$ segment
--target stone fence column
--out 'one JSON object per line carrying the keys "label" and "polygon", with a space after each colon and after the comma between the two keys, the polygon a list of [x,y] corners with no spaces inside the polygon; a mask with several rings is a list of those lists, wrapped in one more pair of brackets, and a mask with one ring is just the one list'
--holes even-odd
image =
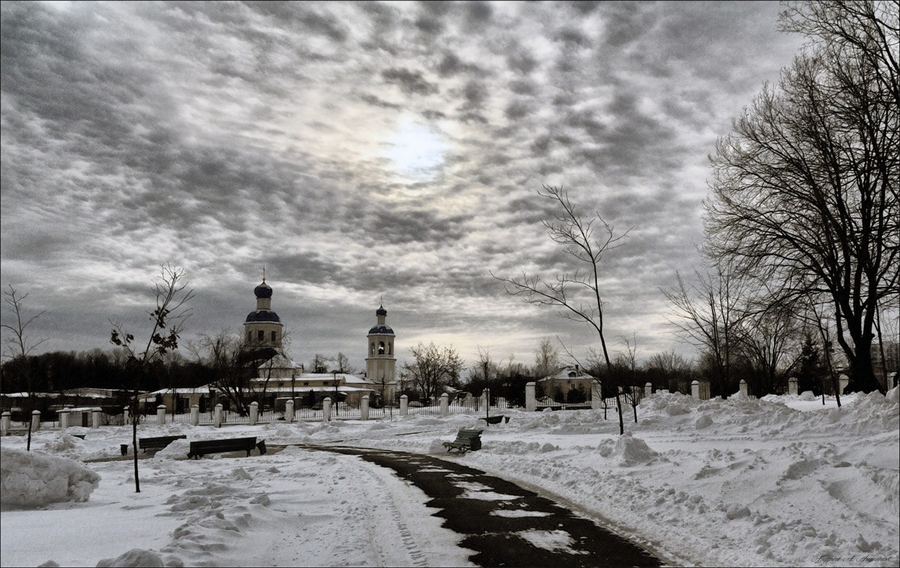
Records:
{"label": "stone fence column", "polygon": [[739,384],[739,391],[741,395],[746,396],[744,397],[749,396],[748,393],[748,387],[746,381],[742,378]]}
{"label": "stone fence column", "polygon": [[92,423],[92,428],[100,428],[102,409],[96,408],[91,411],[92,417],[91,415]]}
{"label": "stone fence column", "polygon": [[199,405],[195,404],[191,406],[190,415],[190,422],[192,426],[197,426],[199,423]]}
{"label": "stone fence column", "polygon": [[449,415],[449,396],[447,393],[443,393],[440,398],[440,416],[445,417]]}
{"label": "stone fence column", "polygon": [[691,396],[696,399],[700,399],[700,384],[698,380],[693,380],[691,384]]}
{"label": "stone fence column", "polygon": [[848,386],[849,382],[849,378],[846,374],[841,374],[838,378],[840,393],[838,394],[844,395],[844,389]]}
{"label": "stone fence column", "polygon": [[41,414],[39,410],[33,410],[32,413],[32,431],[36,431],[39,429],[41,422]]}
{"label": "stone fence column", "polygon": [[294,399],[288,399],[285,404],[285,412],[284,416],[285,422],[290,423],[294,421]]}
{"label": "stone fence column", "polygon": [[648,381],[645,385],[644,390],[644,396],[650,396],[652,393],[652,383]]}
{"label": "stone fence column", "polygon": [[598,380],[591,380],[591,406],[592,410],[597,410],[603,408],[603,402],[602,383]]}
{"label": "stone fence column", "polygon": [[166,415],[166,405],[159,405],[157,408],[157,425],[165,425]]}
{"label": "stone fence column", "polygon": [[11,426],[11,413],[8,411],[4,411],[0,417],[0,436],[5,436],[9,433]]}
{"label": "stone fence column", "polygon": [[795,377],[790,377],[788,380],[788,395],[799,395],[798,388],[798,379]]}
{"label": "stone fence column", "polygon": [[332,412],[332,400],[330,397],[326,397],[323,401],[323,421],[330,421]]}
{"label": "stone fence column", "polygon": [[408,396],[404,394],[400,398],[400,407],[399,411],[401,416],[408,416]]}
{"label": "stone fence column", "polygon": [[528,382],[525,386],[525,391],[526,411],[532,412],[536,410],[536,382]]}
{"label": "stone fence column", "polygon": [[69,417],[70,411],[67,409],[61,409],[58,413],[60,425],[61,429],[67,429],[69,426]]}
{"label": "stone fence column", "polygon": [[360,410],[361,420],[365,421],[369,419],[369,397],[370,396],[366,395],[362,397],[360,405]]}
{"label": "stone fence column", "polygon": [[250,403],[249,416],[249,421],[250,425],[256,425],[258,420],[259,411],[258,406],[259,408],[258,402],[254,401]]}
{"label": "stone fence column", "polygon": [[214,427],[219,428],[224,421],[223,408],[223,404],[219,403],[215,406],[214,415]]}

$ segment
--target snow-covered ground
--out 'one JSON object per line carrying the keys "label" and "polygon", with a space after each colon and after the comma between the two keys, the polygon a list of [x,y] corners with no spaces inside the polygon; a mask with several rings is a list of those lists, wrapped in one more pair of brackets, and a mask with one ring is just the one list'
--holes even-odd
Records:
{"label": "snow-covered ground", "polygon": [[[482,450],[459,456],[446,454],[439,442],[454,438],[458,428],[483,425],[476,415],[395,418],[388,420],[208,427],[141,425],[139,436],[186,434],[189,440],[254,434],[269,445],[341,444],[437,454],[523,484],[605,523],[615,531],[647,546],[671,565],[736,566],[900,566],[900,405],[897,388],[888,393],[843,397],[843,408],[805,396],[699,401],[677,394],[654,394],[639,406],[639,423],[626,422],[627,435],[620,437],[614,412],[574,411],[531,413],[510,410],[511,422],[484,429]],[[292,447],[246,458],[186,459],[188,441],[180,440],[140,463],[141,493],[135,494],[132,461],[119,458],[119,445],[131,440],[130,427],[70,428],[69,434],[85,434],[84,440],[57,431],[36,432],[30,456],[24,456],[22,436],[2,438],[1,566],[145,565],[158,558],[164,565],[257,566],[467,566],[469,551],[458,547],[459,537],[439,524],[423,493],[382,468],[353,457]],[[29,465],[35,458],[49,463]]]}

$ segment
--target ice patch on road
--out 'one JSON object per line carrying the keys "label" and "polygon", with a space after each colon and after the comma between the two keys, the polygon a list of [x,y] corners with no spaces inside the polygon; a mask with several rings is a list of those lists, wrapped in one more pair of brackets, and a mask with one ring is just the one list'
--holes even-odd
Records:
{"label": "ice patch on road", "polygon": [[548,531],[540,530],[527,530],[515,534],[536,547],[555,552],[560,551],[566,552],[570,554],[588,554],[588,551],[579,551],[572,548],[574,540],[570,534],[561,530]]}

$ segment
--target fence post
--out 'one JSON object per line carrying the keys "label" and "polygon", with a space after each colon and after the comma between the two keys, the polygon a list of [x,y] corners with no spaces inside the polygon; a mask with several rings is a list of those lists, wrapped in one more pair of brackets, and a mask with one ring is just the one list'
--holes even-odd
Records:
{"label": "fence post", "polygon": [[10,430],[11,426],[11,413],[8,411],[4,411],[0,417],[0,436],[6,436]]}
{"label": "fence post", "polygon": [[648,381],[645,385],[644,390],[644,396],[650,396],[652,393],[652,383]]}
{"label": "fence post", "polygon": [[102,409],[96,408],[91,410],[92,418],[92,428],[99,428],[100,426]]}
{"label": "fence post", "polygon": [[165,425],[166,413],[166,406],[161,404],[157,408],[157,425]]}
{"label": "fence post", "polygon": [[698,380],[693,380],[691,384],[691,396],[696,399],[700,399],[700,384]]}
{"label": "fence post", "polygon": [[331,397],[326,397],[323,401],[323,421],[331,421],[332,401]]}
{"label": "fence post", "polygon": [[798,388],[798,379],[795,377],[790,377],[788,380],[788,395],[799,395]]}
{"label": "fence post", "polygon": [[408,416],[408,396],[404,394],[400,398],[400,407],[399,411],[401,416]]}
{"label": "fence post", "polygon": [[603,408],[603,402],[602,383],[597,379],[591,381],[591,410],[598,410]]}
{"label": "fence post", "polygon": [[32,410],[32,431],[36,431],[39,429],[41,422],[41,414],[39,410]]}
{"label": "fence post", "polygon": [[369,395],[364,395],[361,400],[360,407],[361,420],[365,421],[369,419]]}
{"label": "fence post", "polygon": [[849,382],[849,378],[846,374],[841,374],[838,378],[839,387],[840,391],[840,395],[844,395],[844,389],[848,386]]}
{"label": "fence post", "polygon": [[69,427],[69,415],[70,411],[66,408],[59,410],[58,415],[59,416],[60,428],[64,430]]}
{"label": "fence post", "polygon": [[449,396],[447,393],[443,393],[440,398],[440,416],[445,417],[449,415]]}
{"label": "fence post", "polygon": [[748,395],[748,387],[746,381],[743,379],[741,379],[739,385],[739,391],[742,396],[747,397]]}
{"label": "fence post", "polygon": [[199,405],[195,404],[191,406],[190,417],[190,424],[193,426],[197,426],[199,423]]}
{"label": "fence post", "polygon": [[529,382],[525,384],[525,389],[526,411],[531,412],[536,411],[536,382]]}
{"label": "fence post", "polygon": [[294,399],[290,399],[285,402],[285,414],[284,416],[285,422],[289,423],[293,422],[294,418]]}
{"label": "fence post", "polygon": [[222,426],[223,420],[223,406],[220,402],[215,406],[214,419],[214,427],[218,428]]}
{"label": "fence post", "polygon": [[258,412],[259,414],[258,406],[258,402],[254,401],[249,404],[250,407],[249,412],[250,412],[249,421],[250,425],[256,425],[258,418]]}

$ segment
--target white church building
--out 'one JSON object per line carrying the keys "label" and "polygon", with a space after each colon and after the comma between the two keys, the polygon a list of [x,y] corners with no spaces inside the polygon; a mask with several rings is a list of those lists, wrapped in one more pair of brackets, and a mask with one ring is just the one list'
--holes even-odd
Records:
{"label": "white church building", "polygon": [[376,325],[368,331],[366,346],[366,370],[365,374],[307,372],[302,364],[290,360],[282,354],[283,325],[279,317],[271,308],[273,291],[264,278],[262,283],[254,289],[257,303],[256,310],[247,315],[244,324],[244,336],[248,345],[260,348],[270,347],[280,353],[259,367],[258,377],[252,380],[251,388],[257,396],[261,395],[264,400],[295,398],[299,404],[312,406],[320,403],[326,397],[357,407],[363,396],[369,395],[371,404],[376,400],[390,401],[394,399],[397,390],[394,332],[386,323],[387,310],[381,305],[376,311]]}

